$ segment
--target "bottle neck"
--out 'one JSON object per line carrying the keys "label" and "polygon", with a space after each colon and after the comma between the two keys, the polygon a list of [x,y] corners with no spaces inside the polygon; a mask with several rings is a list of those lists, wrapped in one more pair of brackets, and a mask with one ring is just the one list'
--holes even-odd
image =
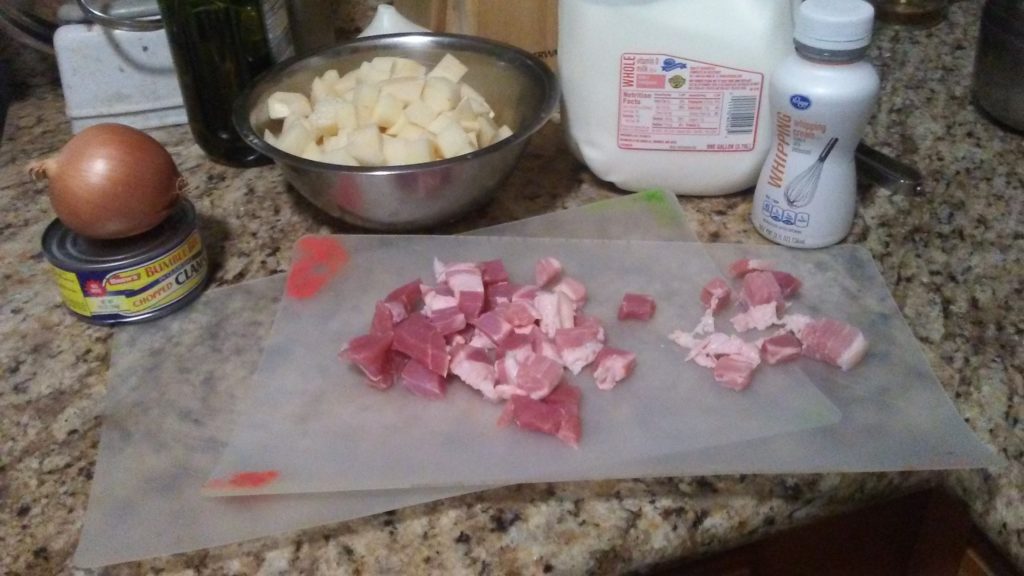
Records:
{"label": "bottle neck", "polygon": [[801,57],[812,61],[830,64],[848,64],[857,62],[863,59],[867,52],[867,46],[849,50],[842,50],[828,49],[810,46],[799,41],[794,40],[796,51]]}

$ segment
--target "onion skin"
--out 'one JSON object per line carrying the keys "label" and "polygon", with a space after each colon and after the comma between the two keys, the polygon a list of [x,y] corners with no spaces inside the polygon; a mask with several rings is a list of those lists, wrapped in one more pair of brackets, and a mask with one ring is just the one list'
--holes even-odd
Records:
{"label": "onion skin", "polygon": [[152,229],[163,221],[175,207],[186,185],[169,153],[161,144],[144,132],[121,124],[100,124],[85,129],[66,143],[56,156],[32,163],[28,171],[35,179],[48,178],[51,204],[61,222],[74,232],[93,239],[117,239],[136,235]]}

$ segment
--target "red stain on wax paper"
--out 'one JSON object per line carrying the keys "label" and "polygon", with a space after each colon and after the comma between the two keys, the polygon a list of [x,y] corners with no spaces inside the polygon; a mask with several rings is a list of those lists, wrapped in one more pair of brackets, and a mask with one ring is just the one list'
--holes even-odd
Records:
{"label": "red stain on wax paper", "polygon": [[206,488],[259,488],[267,485],[275,481],[281,474],[275,470],[266,470],[264,471],[250,471],[237,473],[226,479],[212,479],[206,483]]}
{"label": "red stain on wax paper", "polygon": [[334,238],[323,236],[304,236],[298,240],[295,246],[295,258],[286,282],[286,296],[297,299],[307,299],[315,295],[342,269],[349,259],[349,255],[345,248]]}

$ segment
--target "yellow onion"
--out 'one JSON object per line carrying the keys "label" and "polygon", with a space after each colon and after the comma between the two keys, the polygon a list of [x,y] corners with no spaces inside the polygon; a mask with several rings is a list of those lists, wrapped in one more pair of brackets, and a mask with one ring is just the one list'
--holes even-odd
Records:
{"label": "yellow onion", "polygon": [[84,236],[96,239],[111,239],[128,237],[150,230],[164,220],[175,206],[186,185],[169,153],[160,143],[140,130],[120,124],[100,124],[85,129],[67,142],[55,156],[30,164],[29,173],[36,179],[46,178],[49,182],[50,201],[60,221],[71,230]]}

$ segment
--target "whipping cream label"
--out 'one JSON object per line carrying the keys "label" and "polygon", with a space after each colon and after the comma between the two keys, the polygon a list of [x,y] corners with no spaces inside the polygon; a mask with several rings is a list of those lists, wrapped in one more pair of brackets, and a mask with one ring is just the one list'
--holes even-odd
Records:
{"label": "whipping cream label", "polygon": [[758,119],[763,98],[764,74],[663,54],[623,53],[620,58],[619,105],[617,140],[620,149],[726,152],[745,152],[753,150],[756,142]]}

